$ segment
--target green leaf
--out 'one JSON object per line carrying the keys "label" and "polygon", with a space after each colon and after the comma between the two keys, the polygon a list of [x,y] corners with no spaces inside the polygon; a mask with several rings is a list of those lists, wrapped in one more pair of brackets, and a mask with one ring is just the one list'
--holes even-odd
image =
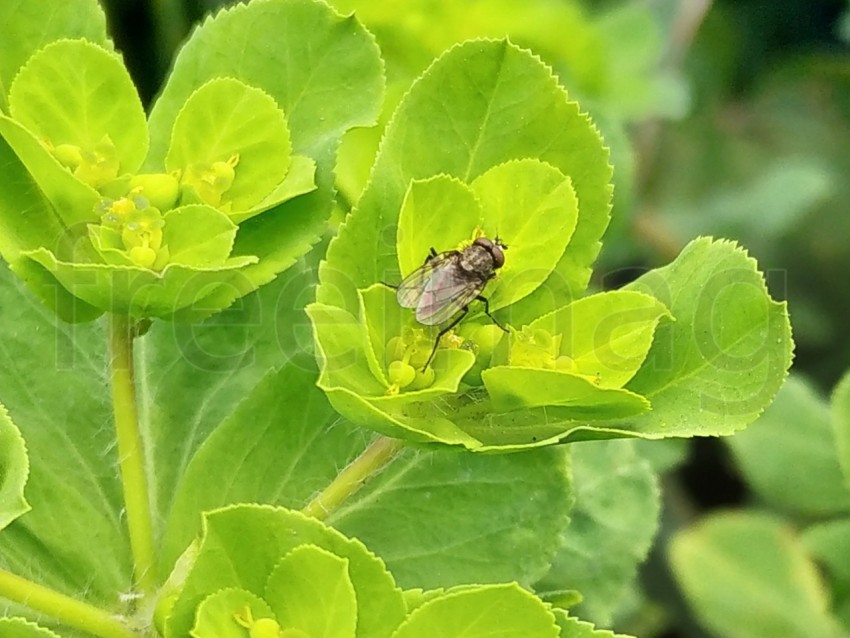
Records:
{"label": "green leaf", "polygon": [[844,518],[815,524],[803,532],[802,541],[807,551],[824,569],[829,578],[832,607],[836,616],[843,622],[845,628],[850,630],[850,519]]}
{"label": "green leaf", "polygon": [[529,325],[532,330],[542,329],[553,335],[562,335],[559,354],[569,356],[574,367],[569,368],[573,372],[593,377],[596,383],[603,388],[620,388],[634,376],[645,360],[650,348],[656,328],[662,318],[673,319],[666,307],[651,296],[627,290],[618,290],[588,296],[575,301],[567,306],[537,319]]}
{"label": "green leaf", "polygon": [[288,173],[282,182],[267,196],[258,204],[245,211],[239,212],[231,212],[229,216],[233,222],[238,224],[250,218],[298,196],[309,193],[317,189],[317,185],[315,181],[316,165],[315,161],[305,156],[295,155],[291,159]]}
{"label": "green leaf", "polygon": [[320,636],[328,638],[354,638],[357,624],[357,603],[355,590],[348,575],[348,560],[313,545],[301,545],[289,552],[272,572],[266,585],[265,598],[271,606],[282,628],[299,630],[310,636]]}
{"label": "green leaf", "polygon": [[[407,450],[330,517],[328,522],[350,536],[360,538],[386,561],[395,577],[406,587],[420,584],[429,587],[467,582],[497,582],[515,579],[530,584],[547,569],[569,511],[569,486],[566,447],[517,455],[488,456]],[[199,394],[191,403],[211,401],[232,386],[244,386],[238,409],[209,436],[188,464],[171,507],[168,527],[164,535],[162,569],[165,573],[198,531],[201,512],[238,502],[265,502],[295,508],[301,507],[368,445],[362,430],[340,420],[315,382],[315,370],[299,359],[268,375],[252,390],[243,370],[229,374],[205,372],[197,354],[189,360],[200,368],[193,384]],[[166,379],[152,378],[164,391],[150,399],[166,414],[176,412],[175,418],[206,424],[215,417],[200,414],[194,418],[166,388],[176,382],[173,371],[179,363],[168,366]],[[227,338],[227,332],[195,328],[196,339]],[[168,475],[160,471],[157,491],[164,500],[170,497]],[[146,368],[159,370],[166,361],[146,357]],[[412,499],[419,503],[415,519],[406,515]],[[157,420],[157,431],[171,432],[168,421]],[[164,462],[168,441],[156,446]],[[445,516],[447,511],[466,512],[462,518]],[[141,341],[151,353],[150,333]],[[302,406],[296,414],[290,408],[296,400]]]}
{"label": "green leaf", "polygon": [[172,125],[184,103],[194,90],[216,77],[230,77],[262,90],[273,98],[287,116],[295,153],[304,153],[318,160],[327,160],[323,153],[307,152],[322,150],[329,138],[337,139],[349,128],[373,124],[379,110],[383,87],[383,67],[374,39],[353,16],[342,17],[325,5],[308,0],[274,0],[250,5],[238,5],[220,12],[199,27],[178,54],[171,74],[150,115],[151,140],[150,167],[164,160]]}
{"label": "green leaf", "polygon": [[599,135],[575,103],[570,102],[549,69],[533,56],[504,41],[476,41],[457,46],[443,55],[411,87],[389,124],[367,188],[353,214],[349,216],[331,245],[321,272],[318,300],[353,312],[357,305],[356,290],[373,284],[395,270],[394,232],[410,181],[445,174],[469,183],[493,167],[513,159],[536,159],[547,162],[571,180],[579,201],[579,220],[574,235],[555,272],[540,289],[539,295],[532,295],[512,311],[511,320],[519,323],[563,304],[586,287],[591,264],[599,249],[599,240],[608,222],[610,168]]}
{"label": "green leaf", "polygon": [[571,521],[564,534],[562,544],[547,575],[534,585],[535,591],[544,596],[563,590],[578,590],[584,599],[570,611],[603,626],[611,626],[612,617],[635,574],[638,566],[646,557],[657,529],[660,506],[658,479],[645,460],[635,453],[634,441],[619,440],[615,441],[588,441],[571,446],[575,503],[571,511]]}
{"label": "green leaf", "polygon": [[[368,333],[358,346],[365,347],[367,362],[375,378],[383,384],[383,388],[376,398],[388,405],[405,403],[416,400],[425,400],[456,392],[464,376],[474,363],[474,355],[467,350],[444,348],[438,349],[431,364],[435,372],[435,380],[432,385],[416,390],[403,389],[397,397],[383,396],[388,394],[386,345],[389,340],[402,335],[416,327],[411,310],[400,308],[394,291],[381,283],[359,292],[361,299],[361,329]],[[438,334],[437,328],[432,328],[426,341],[428,355]],[[320,380],[320,386],[324,387],[324,382]]]}
{"label": "green leaf", "polygon": [[628,389],[643,395],[652,402],[653,411],[619,424],[623,428],[648,437],[731,434],[752,422],[772,400],[784,380],[790,365],[793,345],[785,303],[773,301],[768,295],[763,278],[752,259],[732,242],[700,238],[690,243],[672,264],[645,274],[626,288],[653,295],[668,307],[677,321],[659,326],[648,357],[641,369],[628,385]]}
{"label": "green leaf", "polygon": [[17,518],[31,509],[24,496],[24,488],[29,472],[29,464],[24,440],[16,426],[11,420],[5,408],[0,403],[0,532]]}
{"label": "green leaf", "polygon": [[835,439],[837,456],[844,475],[845,486],[850,486],[850,371],[842,377],[834,389],[832,397],[832,423]]}
{"label": "green leaf", "polygon": [[272,97],[263,91],[231,78],[216,78],[206,83],[191,94],[175,119],[165,163],[166,171],[184,170],[193,166],[209,167],[215,162],[227,162],[233,155],[238,157],[233,183],[225,192],[221,203],[229,203],[234,211],[242,211],[253,207],[270,194],[272,190],[282,182],[289,169],[292,149],[286,118]]}
{"label": "green leaf", "polygon": [[72,144],[91,151],[107,136],[115,146],[117,158],[120,163],[119,173],[131,173],[138,170],[147,152],[148,136],[145,114],[130,75],[117,55],[95,44],[81,40],[60,40],[47,45],[30,58],[17,75],[9,91],[10,115],[40,139],[47,140],[54,145]]}
{"label": "green leaf", "polygon": [[[423,442],[439,441],[474,447],[479,443],[460,430],[448,419],[418,414],[414,406],[413,412],[405,412],[405,404],[410,400],[403,394],[389,396],[383,381],[374,376],[372,369],[378,363],[372,358],[371,368],[366,351],[366,337],[362,323],[345,311],[315,302],[307,308],[318,342],[317,357],[323,366],[318,383],[337,410],[355,422],[367,422],[375,430],[388,436],[403,437]],[[446,394],[456,391],[458,382],[464,371],[472,366],[475,357],[469,352],[460,350],[439,350],[432,365],[437,372],[437,379],[444,379],[435,388],[409,393],[415,399],[419,393],[439,393]]]}
{"label": "green leaf", "polygon": [[227,216],[211,206],[199,205],[190,205],[173,209],[164,215],[165,224],[163,231],[163,244],[168,247],[169,263],[193,267],[212,268],[224,265],[231,251],[238,228]]}
{"label": "green leaf", "polygon": [[288,121],[294,153],[308,156],[317,163],[316,183],[319,189],[306,196],[296,198],[241,223],[233,255],[258,255],[262,258],[228,289],[220,288],[208,304],[212,307],[225,307],[235,299],[268,282],[316,243],[323,232],[333,203],[333,167],[340,136],[351,127],[372,125],[379,111],[383,87],[383,70],[380,55],[371,35],[352,16],[341,17],[324,4],[307,0],[271,0],[264,2],[241,4],[220,12],[197,28],[175,59],[173,71],[150,114],[151,150],[146,165],[149,170],[158,170],[163,164],[174,120],[191,92],[215,77],[231,77],[264,91],[283,109]]}
{"label": "green leaf", "polygon": [[394,634],[392,638],[432,638],[437,635],[443,638],[514,638],[519,635],[528,638],[557,638],[559,632],[553,615],[541,601],[515,584],[507,584],[465,588],[450,590],[439,596],[426,602],[411,613]]}
{"label": "green leaf", "polygon": [[127,266],[65,262],[57,260],[55,256],[45,249],[26,252],[24,256],[48,270],[67,290],[87,303],[101,310],[118,312],[138,317],[153,317],[172,318],[175,312],[203,301],[215,287],[231,284],[240,274],[239,270],[257,259],[249,257],[230,258],[220,265],[207,268],[170,264],[160,273],[136,266]]}
{"label": "green leaf", "polygon": [[37,625],[22,618],[14,618],[4,617],[0,619],[0,634],[5,638],[59,638],[59,636],[53,632]]}
{"label": "green leaf", "polygon": [[562,371],[506,366],[496,366],[482,371],[482,378],[492,401],[494,409],[498,412],[506,412],[531,408],[539,408],[556,405],[558,419],[595,420],[625,418],[645,412],[650,408],[649,402],[642,396],[621,388],[606,388],[583,376]]}
{"label": "green leaf", "polygon": [[[162,521],[163,534],[160,573],[165,574],[199,530],[202,512],[230,502],[274,502],[280,485],[268,479],[272,476],[286,480],[296,498],[304,500],[335,477],[338,467],[298,479],[301,460],[297,452],[285,453],[297,431],[314,444],[304,454],[335,457],[340,438],[329,433],[314,440],[310,426],[322,427],[330,417],[315,385],[315,363],[305,367],[303,359],[289,360],[312,344],[311,327],[302,307],[314,297],[315,268],[321,249],[317,248],[311,262],[306,261],[280,275],[276,280],[205,321],[188,324],[154,322],[147,334],[136,340],[137,386],[142,431],[149,432],[149,455],[158,471],[151,479],[150,490],[157,521]],[[260,436],[269,436],[269,447],[246,448],[240,458],[231,453],[233,441],[249,442]],[[296,400],[303,400],[302,421],[289,419],[295,415],[286,408]],[[213,432],[218,432],[210,455],[199,450]],[[222,476],[222,486],[208,480],[210,475]],[[280,504],[299,507],[304,502],[283,500]],[[250,412],[254,400],[263,412]],[[194,462],[195,453],[210,464]],[[272,381],[280,367],[280,380]],[[267,484],[269,491],[257,490]]]}
{"label": "green leaf", "polygon": [[354,316],[340,309],[317,303],[307,306],[307,313],[312,322],[317,339],[321,344],[317,353],[318,358],[323,362],[319,385],[325,389],[340,387],[353,390],[360,395],[374,397],[383,395],[387,389],[382,380],[376,377],[371,370],[377,363],[367,355],[366,338],[363,324]]}
{"label": "green leaf", "polygon": [[494,311],[525,297],[538,287],[555,268],[574,230],[578,214],[575,196],[569,180],[555,168],[537,160],[515,160],[493,167],[467,186],[457,178],[441,175],[424,180],[412,180],[404,199],[398,221],[398,247],[399,263],[402,274],[408,274],[420,265],[434,246],[438,252],[457,249],[463,243],[473,240],[473,231],[480,231],[488,238],[499,237],[508,244],[510,250],[489,295],[490,308]]}
{"label": "green leaf", "polygon": [[[492,583],[516,580],[528,586],[546,572],[568,521],[570,505],[569,457],[565,448],[532,451],[519,455],[482,455],[459,451],[406,451],[328,518],[328,523],[349,535],[360,539],[383,559],[399,584],[405,588],[418,587],[429,589],[468,583]],[[416,516],[411,516],[411,503],[415,503]]]}
{"label": "green leaf", "polygon": [[622,634],[616,634],[608,630],[601,629],[597,629],[591,624],[569,615],[566,611],[557,608],[552,610],[561,631],[560,638],[633,638]]}
{"label": "green leaf", "polygon": [[514,160],[495,166],[475,179],[471,186],[481,202],[486,218],[480,223],[488,237],[499,236],[508,246],[505,262],[489,295],[490,308],[494,311],[526,297],[539,287],[555,269],[572,237],[578,220],[578,202],[570,179],[553,166],[535,159]]}
{"label": "green leaf", "polygon": [[247,591],[234,588],[229,588],[215,592],[204,599],[198,607],[195,622],[190,634],[195,638],[244,638],[253,621],[264,619],[274,619],[274,614],[268,604],[260,597]]}
{"label": "green leaf", "polygon": [[[792,376],[786,382],[773,403],[758,420],[745,430],[727,440],[746,481],[762,500],[774,507],[802,516],[822,516],[850,511],[850,490],[844,481],[836,452],[836,445],[827,403],[810,384],[800,377]],[[795,472],[789,472],[789,467],[795,467]]]}
{"label": "green leaf", "polygon": [[65,3],[57,3],[52,0],[29,0],[25,2],[0,2],[0,24],[4,25],[3,46],[0,50],[0,110],[7,110],[7,92],[17,72],[31,55],[48,43],[61,38],[82,38],[103,46],[111,46],[106,37],[106,19],[100,4],[95,0],[77,0]]}
{"label": "green leaf", "polygon": [[[278,371],[271,372],[252,388],[245,387],[238,398],[238,407],[203,443],[182,473],[164,538],[162,568],[167,571],[198,531],[201,512],[238,502],[266,502],[294,508],[300,507],[335,477],[339,467],[346,465],[367,445],[362,435],[344,422],[340,422],[321,391],[315,387],[315,370],[301,359],[285,365]],[[206,374],[218,385],[226,382],[238,384],[235,370],[230,374]],[[220,478],[220,484],[208,481],[212,471]],[[300,408],[296,413],[288,409],[297,401]],[[195,332],[203,339],[203,331]]]}
{"label": "green leaf", "polygon": [[461,242],[470,241],[474,230],[483,223],[484,213],[480,203],[471,189],[462,180],[446,175],[437,175],[428,179],[412,180],[405,194],[398,220],[397,239],[398,263],[402,276],[407,276],[428,258],[432,248],[439,252],[457,249]]}
{"label": "green leaf", "polygon": [[224,587],[238,587],[262,596],[266,583],[279,559],[301,544],[317,545],[348,561],[348,573],[357,595],[357,637],[389,637],[405,614],[403,598],[383,564],[358,541],[346,537],[315,520],[297,512],[272,507],[247,505],[226,508],[206,514],[203,538],[182,590],[166,623],[165,638],[184,636],[191,626],[196,607],[208,595]]}
{"label": "green leaf", "polygon": [[[93,209],[100,200],[100,196],[96,190],[78,179],[60,163],[43,145],[33,133],[11,118],[0,114],[0,134],[4,139],[3,146],[13,151],[17,158],[3,166],[4,180],[11,181],[18,168],[11,165],[12,161],[23,163],[28,173],[25,178],[27,182],[33,182],[40,192],[29,197],[47,200],[50,206],[44,208],[33,206],[33,210],[9,208],[3,215],[7,224],[27,210],[27,221],[34,222],[34,214],[38,213],[38,223],[34,223],[5,239],[4,244],[14,244],[16,251],[24,247],[33,247],[41,245],[54,246],[65,251],[70,250],[66,245],[72,243],[78,224],[97,221]],[[60,228],[49,240],[35,239],[59,224]]]}
{"label": "green leaf", "polygon": [[5,267],[0,270],[0,331],[4,336],[0,356],[0,398],[26,442],[31,466],[25,494],[35,508],[3,529],[0,547],[0,563],[5,569],[63,593],[119,613],[126,611],[115,593],[132,590],[132,561],[129,553],[125,521],[121,518],[122,502],[109,398],[104,391],[104,371],[107,367],[104,327],[99,323],[69,324],[60,321],[29,294]]}
{"label": "green leaf", "polygon": [[[716,515],[703,520],[699,525],[675,536],[669,551],[675,575],[688,601],[702,624],[721,638],[774,638],[782,635],[789,638],[837,637],[842,635],[833,619],[828,615],[826,593],[817,571],[791,529],[784,524],[766,515],[742,512]],[[753,612],[758,610],[758,622],[753,622]]]}
{"label": "green leaf", "polygon": [[[4,177],[0,181],[0,253],[13,269],[41,299],[67,321],[86,321],[97,317],[100,312],[72,296],[63,288],[45,270],[20,256],[20,251],[30,245],[45,244],[55,246],[62,252],[70,251],[71,247],[66,244],[71,237],[55,210],[16,155],[5,139],[0,139],[0,161]],[[5,126],[11,123],[14,129],[35,142],[30,133],[4,116],[0,116],[0,133],[5,134]]]}

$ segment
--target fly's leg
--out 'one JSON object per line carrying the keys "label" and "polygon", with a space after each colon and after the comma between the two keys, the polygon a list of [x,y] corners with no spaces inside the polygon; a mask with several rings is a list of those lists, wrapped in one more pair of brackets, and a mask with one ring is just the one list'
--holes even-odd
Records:
{"label": "fly's leg", "polygon": [[476,296],[476,300],[483,302],[484,306],[484,310],[485,314],[489,317],[491,321],[506,333],[509,333],[508,329],[492,316],[490,312],[488,299],[481,295]]}
{"label": "fly's leg", "polygon": [[381,280],[382,281],[379,281],[380,284],[394,290],[398,290],[399,286],[397,285],[391,284]]}
{"label": "fly's leg", "polygon": [[452,323],[438,333],[437,337],[429,357],[422,369],[423,373],[427,369],[434,357],[439,344],[440,339],[451,330],[465,317],[468,312],[468,306],[464,306],[462,310]]}

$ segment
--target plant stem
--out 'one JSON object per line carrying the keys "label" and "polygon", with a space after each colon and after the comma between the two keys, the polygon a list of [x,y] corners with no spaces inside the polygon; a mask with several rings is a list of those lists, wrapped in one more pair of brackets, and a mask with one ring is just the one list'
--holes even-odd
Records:
{"label": "plant stem", "polygon": [[321,492],[310,501],[301,511],[308,515],[323,520],[346,500],[360,489],[369,477],[375,474],[385,467],[404,447],[403,441],[383,436],[379,436],[353,461],[339,473],[335,479]]}
{"label": "plant stem", "polygon": [[133,556],[137,585],[142,592],[152,592],[156,585],[152,521],[145,470],[144,450],[139,429],[133,371],[133,325],[129,317],[113,314],[110,318],[109,332],[110,344],[110,361],[114,416],[118,442],[119,464],[126,510],[131,550]]}
{"label": "plant stem", "polygon": [[19,603],[57,619],[69,626],[103,638],[138,638],[138,635],[110,613],[33,582],[4,570],[0,569],[0,597]]}

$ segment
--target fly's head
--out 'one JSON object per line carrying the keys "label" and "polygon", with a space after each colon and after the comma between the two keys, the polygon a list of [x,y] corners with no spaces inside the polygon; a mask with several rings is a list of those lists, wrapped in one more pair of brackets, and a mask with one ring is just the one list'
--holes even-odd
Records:
{"label": "fly's head", "polygon": [[475,239],[469,248],[465,249],[464,254],[465,269],[469,271],[474,272],[488,278],[496,270],[502,267],[505,262],[505,257],[504,252],[507,248],[497,236],[495,241],[483,236]]}

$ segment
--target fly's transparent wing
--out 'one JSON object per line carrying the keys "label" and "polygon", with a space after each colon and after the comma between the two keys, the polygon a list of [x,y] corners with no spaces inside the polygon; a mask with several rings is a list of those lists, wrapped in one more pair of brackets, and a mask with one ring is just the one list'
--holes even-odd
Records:
{"label": "fly's transparent wing", "polygon": [[448,251],[434,256],[407,276],[397,288],[397,300],[400,306],[407,308],[417,308],[421,298],[435,271],[439,268],[444,266],[452,261],[452,257],[457,253],[453,251]]}
{"label": "fly's transparent wing", "polygon": [[435,325],[444,323],[478,296],[487,282],[479,278],[471,278],[463,273],[454,260],[442,267],[435,269],[427,283],[416,307],[416,320],[425,325]]}

